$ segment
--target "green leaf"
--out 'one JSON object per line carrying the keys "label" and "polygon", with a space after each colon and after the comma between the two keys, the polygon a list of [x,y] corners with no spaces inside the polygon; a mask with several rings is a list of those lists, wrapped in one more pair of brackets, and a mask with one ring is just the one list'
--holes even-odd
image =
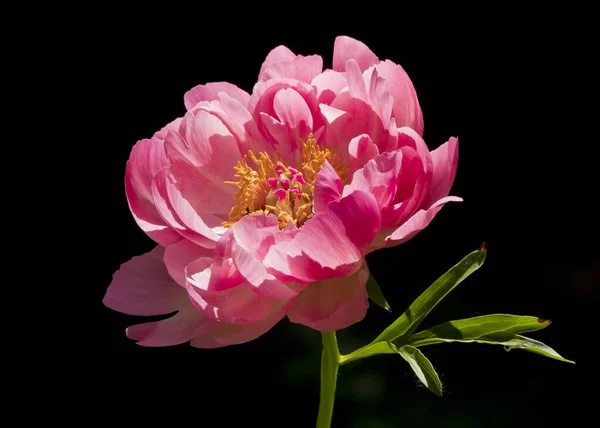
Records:
{"label": "green leaf", "polygon": [[500,314],[495,314],[450,321],[420,332],[410,337],[408,343],[412,344],[417,343],[421,346],[427,345],[429,340],[435,342],[441,338],[445,340],[459,340],[466,341],[470,340],[475,341],[486,336],[498,333],[523,333],[543,329],[552,323],[548,320],[545,320],[531,316],[523,316]]}
{"label": "green leaf", "polygon": [[378,284],[372,275],[370,275],[368,280],[366,284],[366,289],[369,297],[373,302],[387,311],[391,312],[391,308],[385,298]]}
{"label": "green leaf", "polygon": [[448,337],[444,337],[438,336],[425,338],[421,340],[413,340],[417,335],[413,336],[410,341],[411,345],[416,347],[444,343],[458,342],[459,343],[477,343],[497,345],[502,345],[508,351],[515,349],[521,349],[564,362],[575,364],[575,362],[564,358],[553,349],[541,342],[533,339],[510,332],[501,332],[491,333],[477,338],[459,339],[454,336]]}
{"label": "green leaf", "polygon": [[427,290],[420,295],[400,317],[380,334],[372,343],[395,340],[400,337],[404,337],[410,335],[437,304],[462,281],[481,266],[484,262],[486,257],[486,250],[483,244],[481,248],[469,254],[432,284]]}
{"label": "green leaf", "polygon": [[430,362],[419,349],[409,345],[405,345],[399,348],[399,353],[409,364],[420,381],[431,391],[441,397],[442,387],[441,382],[438,375]]}
{"label": "green leaf", "polygon": [[392,343],[388,342],[379,342],[377,343],[369,344],[347,355],[342,355],[340,358],[340,365],[346,364],[346,363],[375,355],[384,354],[397,354],[398,350],[396,346]]}

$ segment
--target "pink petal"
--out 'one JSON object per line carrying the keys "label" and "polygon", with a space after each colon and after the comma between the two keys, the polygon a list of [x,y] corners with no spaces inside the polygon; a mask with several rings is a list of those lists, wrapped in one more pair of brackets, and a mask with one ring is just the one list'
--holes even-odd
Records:
{"label": "pink petal", "polygon": [[279,121],[266,114],[261,114],[262,121],[278,144],[277,151],[287,159],[289,155],[299,151],[300,145],[300,139],[305,140],[312,130],[313,122],[312,114],[304,99],[293,89],[288,88],[278,91],[275,95],[273,101],[273,109]]}
{"label": "pink petal", "polygon": [[276,66],[280,63],[285,62],[290,62],[294,60],[296,56],[290,49],[282,45],[280,45],[270,51],[262,65],[259,74],[258,82],[268,80],[264,75],[267,69]]}
{"label": "pink petal", "polygon": [[156,172],[168,164],[164,149],[164,138],[169,129],[177,128],[182,120],[178,119],[158,132],[150,139],[140,140],[133,148],[126,166],[125,177],[125,188],[128,204],[136,222],[151,238],[161,245],[165,246],[182,239],[179,235],[168,227],[156,211],[151,191],[152,180]]}
{"label": "pink petal", "polygon": [[324,72],[319,74],[312,80],[311,84],[316,90],[319,103],[330,104],[338,93],[348,85],[345,74],[343,73],[331,70],[325,70]]}
{"label": "pink petal", "polygon": [[[181,194],[194,208],[198,212],[217,215],[226,219],[233,204],[234,187],[225,185],[221,179],[210,174],[210,170],[204,169],[196,163],[196,155],[183,138],[178,132],[170,132],[165,142],[165,148],[170,164],[170,171],[176,181],[176,185]],[[231,174],[228,180],[233,180],[234,170],[231,163]]]}
{"label": "pink petal", "polygon": [[349,92],[342,92],[336,98],[330,107],[347,113],[348,115],[331,122],[327,130],[327,139],[332,138],[331,144],[338,147],[343,152],[347,152],[348,144],[352,138],[366,133],[377,146],[380,153],[394,149],[397,145],[397,136],[391,135],[390,129],[385,127],[380,117],[368,103],[359,99],[352,97]]}
{"label": "pink petal", "polygon": [[232,287],[225,288],[220,284],[223,280],[230,282],[229,277],[223,277],[223,273],[229,273],[222,269],[212,269],[212,259],[201,258],[187,265],[186,272],[187,282],[186,286],[192,302],[197,308],[213,319],[230,324],[247,324],[257,322],[267,317],[274,311],[281,307],[281,303],[261,296],[253,292],[238,278],[238,284]]}
{"label": "pink petal", "polygon": [[368,97],[367,88],[363,77],[362,72],[356,60],[352,59],[347,61],[345,68],[348,84],[349,92],[352,97],[360,100],[365,102],[369,101]]}
{"label": "pink petal", "polygon": [[401,175],[397,179],[396,184],[396,192],[394,197],[390,204],[382,208],[382,227],[387,228],[391,227],[394,228],[401,224],[414,214],[417,209],[421,206],[421,202],[426,196],[431,174],[430,156],[426,151],[427,159],[423,159],[418,151],[409,146],[404,146],[398,150],[402,155]]}
{"label": "pink petal", "polygon": [[179,309],[181,302],[185,302],[187,298],[185,291],[175,283],[169,274],[163,261],[164,248],[157,246],[152,251],[136,257],[121,265],[120,269],[113,275],[112,281],[103,300],[104,305],[114,310],[131,315],[161,315],[171,313]]}
{"label": "pink petal", "polygon": [[[209,332],[217,327],[218,323],[213,320],[206,317],[193,306],[186,297],[187,301],[180,307],[178,313],[166,319],[158,321],[130,326],[126,331],[127,337],[134,340],[138,341],[137,345],[152,347],[172,346],[184,343]],[[181,287],[177,287],[178,290],[184,291]]]}
{"label": "pink petal", "polygon": [[188,264],[201,257],[208,257],[213,258],[215,250],[201,247],[188,240],[184,239],[165,248],[164,255],[164,262],[170,275],[180,286],[185,287],[186,285],[185,269]]}
{"label": "pink petal", "polygon": [[243,106],[247,107],[249,102],[250,96],[247,92],[228,82],[216,82],[203,85],[199,85],[186,92],[184,96],[184,103],[187,110],[191,110],[199,101],[211,101],[219,99],[219,93],[223,92],[240,102]]}
{"label": "pink petal", "polygon": [[266,318],[256,323],[241,325],[219,324],[217,328],[197,337],[191,341],[191,345],[198,348],[215,348],[244,343],[254,340],[268,331],[284,317],[286,312],[286,307],[284,307],[273,313]]}
{"label": "pink petal", "polygon": [[274,276],[268,272],[262,261],[271,246],[277,242],[276,235],[287,234],[291,237],[298,230],[292,230],[288,232],[280,231],[276,217],[272,215],[257,215],[253,216],[245,216],[232,227],[234,238],[232,249],[232,258],[238,271],[251,287],[253,291],[263,296],[273,299],[289,299],[295,296],[296,292]]}
{"label": "pink petal", "polygon": [[365,316],[369,304],[365,287],[369,274],[366,264],[359,271],[348,277],[341,277],[315,282],[309,285],[300,295],[288,313],[290,321],[302,324],[317,330],[330,332],[342,329],[362,320]]}
{"label": "pink petal", "polygon": [[448,195],[453,184],[456,173],[458,158],[458,139],[452,136],[448,141],[435,150],[431,152],[433,167],[433,173],[431,181],[430,191],[428,196],[423,202],[423,207],[428,207],[436,201]]}
{"label": "pink petal", "polygon": [[259,81],[265,81],[270,79],[283,78],[291,78],[306,83],[310,83],[314,77],[321,73],[323,64],[322,58],[317,55],[313,55],[309,56],[298,56],[291,60],[279,62],[268,67],[259,75]]}
{"label": "pink petal", "polygon": [[393,115],[396,121],[398,127],[407,126],[414,129],[419,135],[423,135],[424,125],[422,113],[415,89],[412,82],[402,67],[388,60],[378,63],[376,67],[379,74],[386,82],[390,93],[394,100],[393,109]]}
{"label": "pink petal", "polygon": [[446,202],[461,202],[462,198],[453,196],[449,196],[439,200],[433,204],[426,210],[420,210],[398,228],[389,236],[385,239],[386,243],[386,246],[392,246],[400,244],[409,240],[428,225]]}
{"label": "pink petal", "polygon": [[361,134],[351,140],[348,146],[348,152],[351,160],[350,169],[351,173],[361,168],[370,160],[379,155],[378,147],[372,143],[371,138],[366,134]]}
{"label": "pink petal", "polygon": [[382,154],[367,162],[363,168],[356,171],[350,184],[344,190],[344,195],[349,194],[356,190],[360,190],[372,194],[377,201],[380,208],[382,209],[394,203],[395,199],[400,187],[407,184],[402,182],[401,177],[403,154],[401,150],[393,152],[387,152]]}
{"label": "pink petal", "polygon": [[392,116],[394,101],[389,91],[386,80],[379,76],[375,65],[364,72],[363,75],[365,82],[369,82],[368,95],[370,104],[380,117],[383,123],[385,124],[389,123],[392,118]]}
{"label": "pink petal", "polygon": [[169,172],[169,168],[164,168],[158,172],[155,176],[153,184],[153,195],[156,205],[157,210],[165,222],[182,236],[192,241],[197,245],[208,248],[214,248],[219,238],[218,232],[222,233],[222,227],[219,219],[214,216],[207,214],[205,217],[211,221],[212,229],[182,195],[176,187]]}
{"label": "pink petal", "polygon": [[321,113],[328,124],[332,124],[339,119],[343,117],[349,120],[350,115],[346,111],[335,108],[324,104],[320,104],[319,107]]}
{"label": "pink petal", "polygon": [[267,81],[257,83],[254,88],[253,93],[251,97],[249,110],[252,114],[257,124],[259,130],[270,143],[277,144],[278,142],[272,139],[261,118],[265,114],[274,118],[278,117],[274,107],[274,98],[281,90],[290,88],[298,93],[303,99],[311,113],[312,121],[312,130],[319,130],[324,124],[319,114],[319,107],[315,89],[308,84],[292,79],[272,79]]}
{"label": "pink petal", "polygon": [[334,44],[333,61],[333,70],[338,71],[344,71],[346,63],[349,59],[355,59],[362,71],[379,62],[379,60],[375,54],[363,43],[347,36],[338,36],[335,40]]}
{"label": "pink petal", "polygon": [[203,175],[214,180],[217,184],[227,180],[231,180],[233,176],[233,167],[242,157],[236,140],[224,124],[218,117],[200,109],[196,114],[190,113],[186,114],[181,124],[180,133],[185,139],[187,147],[173,147],[166,143],[167,150],[174,149],[179,150],[181,155],[186,157],[191,164],[202,169]]}
{"label": "pink petal", "polygon": [[289,277],[293,277],[302,282],[311,282],[334,277],[351,275],[359,269],[366,249],[379,231],[381,220],[379,207],[373,195],[360,191],[356,191],[338,201],[330,202],[326,211],[318,214],[304,224],[293,240],[272,246],[263,262],[269,268]]}
{"label": "pink petal", "polygon": [[335,170],[326,160],[321,169],[316,176],[313,195],[313,205],[315,214],[325,211],[330,201],[337,201],[340,197],[343,186],[340,178]]}
{"label": "pink petal", "polygon": [[302,138],[306,137],[307,133],[312,129],[313,121],[311,112],[305,101],[297,91],[288,88],[278,91],[274,98],[274,109],[280,121],[288,126],[291,132],[298,135]]}

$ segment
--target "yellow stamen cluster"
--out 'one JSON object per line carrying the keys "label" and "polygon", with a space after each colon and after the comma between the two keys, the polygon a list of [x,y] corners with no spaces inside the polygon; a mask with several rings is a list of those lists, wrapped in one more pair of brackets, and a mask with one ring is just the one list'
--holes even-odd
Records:
{"label": "yellow stamen cluster", "polygon": [[[280,229],[284,229],[291,220],[299,228],[314,215],[313,210],[313,201],[314,183],[317,175],[326,160],[330,162],[344,183],[347,173],[347,165],[343,164],[332,150],[320,148],[311,133],[305,141],[301,141],[301,155],[297,169],[291,168],[284,165],[283,159],[278,155],[275,163],[265,151],[255,155],[251,150],[234,168],[235,172],[234,176],[238,181],[225,181],[226,184],[236,186],[238,190],[234,196],[236,203],[232,208],[229,214],[229,221],[223,222],[223,226],[230,227],[245,215],[272,214],[277,217]],[[276,191],[269,183],[269,179],[278,183]],[[302,180],[293,180],[299,171]],[[248,159],[252,160],[253,166],[249,165]]]}

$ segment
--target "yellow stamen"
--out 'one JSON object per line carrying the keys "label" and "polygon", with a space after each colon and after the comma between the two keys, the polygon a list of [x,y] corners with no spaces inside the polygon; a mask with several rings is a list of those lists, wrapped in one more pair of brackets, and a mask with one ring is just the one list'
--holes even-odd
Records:
{"label": "yellow stamen", "polygon": [[[302,174],[305,184],[292,180],[294,175],[277,154],[276,164],[265,151],[255,155],[251,150],[234,168],[235,172],[234,176],[238,181],[226,181],[225,184],[239,187],[233,199],[237,201],[229,213],[229,221],[222,222],[224,227],[230,227],[245,215],[273,214],[277,217],[280,229],[284,229],[291,220],[299,228],[313,216],[313,201],[314,183],[317,175],[326,160],[332,165],[345,184],[348,168],[333,150],[320,148],[311,133],[305,141],[301,141],[301,155],[299,164],[296,170]],[[276,179],[278,188],[274,192],[267,179]],[[286,189],[281,183],[287,180]],[[249,165],[249,158],[253,165]]]}

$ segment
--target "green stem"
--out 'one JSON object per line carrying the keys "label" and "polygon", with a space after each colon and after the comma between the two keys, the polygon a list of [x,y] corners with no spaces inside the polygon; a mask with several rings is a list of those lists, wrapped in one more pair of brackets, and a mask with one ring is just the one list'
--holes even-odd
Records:
{"label": "green stem", "polygon": [[323,347],[321,363],[320,395],[320,399],[317,423],[316,428],[330,428],[333,414],[338,368],[339,368],[340,356],[335,332],[322,332],[322,339]]}

